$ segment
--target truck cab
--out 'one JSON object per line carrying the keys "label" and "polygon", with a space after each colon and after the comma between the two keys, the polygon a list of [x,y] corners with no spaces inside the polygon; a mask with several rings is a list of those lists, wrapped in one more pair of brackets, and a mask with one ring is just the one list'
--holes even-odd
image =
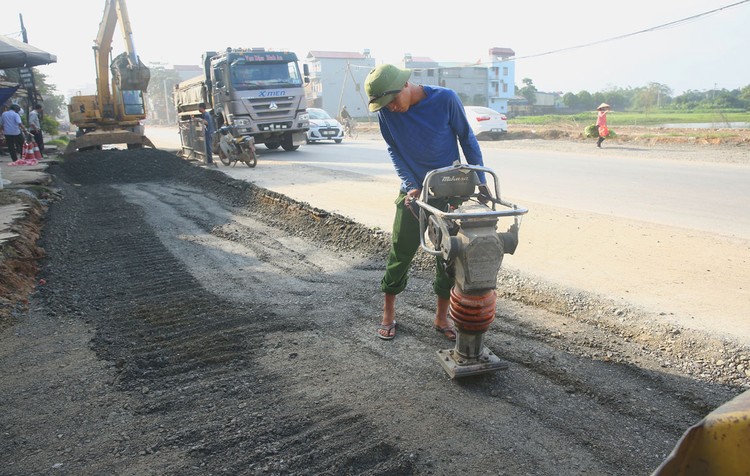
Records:
{"label": "truck cab", "polygon": [[301,73],[296,53],[283,51],[267,51],[263,48],[241,49],[229,48],[222,52],[206,52],[203,56],[204,75],[176,85],[175,96],[179,117],[188,119],[197,112],[197,103],[205,102],[218,127],[231,124],[238,135],[252,136],[256,144],[263,143],[270,149],[281,147],[287,151],[297,150],[306,140],[306,132],[309,127],[304,86],[309,80],[307,64]]}

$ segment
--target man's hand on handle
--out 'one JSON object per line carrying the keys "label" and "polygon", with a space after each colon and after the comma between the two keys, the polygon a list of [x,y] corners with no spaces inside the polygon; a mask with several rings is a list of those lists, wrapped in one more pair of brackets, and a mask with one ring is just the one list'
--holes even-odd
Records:
{"label": "man's hand on handle", "polygon": [[421,193],[421,189],[411,189],[406,195],[404,202],[405,206],[409,209],[416,218],[419,218],[419,206],[415,202],[416,199],[418,199]]}
{"label": "man's hand on handle", "polygon": [[482,204],[486,205],[492,201],[492,196],[488,187],[485,183],[478,186],[479,192],[477,198]]}

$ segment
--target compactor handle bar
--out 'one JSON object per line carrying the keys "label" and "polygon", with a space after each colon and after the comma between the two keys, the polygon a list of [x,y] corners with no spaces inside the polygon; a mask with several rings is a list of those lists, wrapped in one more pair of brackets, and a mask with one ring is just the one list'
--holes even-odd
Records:
{"label": "compactor handle bar", "polygon": [[[486,167],[466,164],[458,164],[452,166],[436,169],[428,173],[424,180],[420,198],[413,201],[419,206],[420,240],[422,249],[431,255],[440,256],[442,252],[428,246],[425,241],[427,213],[432,214],[444,220],[465,220],[504,217],[514,217],[515,225],[519,226],[520,222],[518,217],[527,213],[528,209],[519,207],[515,204],[501,199],[498,179],[494,171]],[[427,203],[430,196],[430,185],[434,176],[456,171],[468,173],[473,172],[482,172],[492,176],[495,191],[494,196],[486,197],[491,204],[491,208],[485,211],[471,212],[446,212],[432,206]],[[447,197],[458,197],[467,199],[481,195],[474,192],[476,185],[472,184],[472,192],[468,195],[452,195],[444,194],[440,196]],[[440,226],[445,234],[448,230],[442,220]],[[503,210],[496,210],[497,204],[508,208]]]}
{"label": "compactor handle bar", "polygon": [[[441,218],[450,219],[480,218],[518,216],[528,213],[528,209],[519,207],[512,203],[503,200],[500,196],[500,191],[497,176],[494,171],[486,167],[466,164],[459,164],[429,171],[425,178],[423,184],[420,198],[414,201],[420,208],[429,212]],[[433,176],[456,170],[465,170],[485,173],[492,175],[495,192],[494,197],[487,197],[492,204],[491,210],[478,212],[466,212],[458,213],[442,211],[432,206],[427,203],[430,196],[429,185]],[[497,210],[495,205],[501,205],[510,209],[505,210]],[[479,195],[474,193],[464,197],[467,199]],[[457,194],[456,197],[462,197]]]}

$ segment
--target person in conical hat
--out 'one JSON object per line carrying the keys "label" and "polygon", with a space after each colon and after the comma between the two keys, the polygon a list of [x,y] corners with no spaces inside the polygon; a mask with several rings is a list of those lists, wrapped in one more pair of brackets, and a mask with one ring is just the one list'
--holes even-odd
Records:
{"label": "person in conical hat", "polygon": [[607,124],[607,114],[611,109],[609,105],[605,103],[601,103],[597,108],[598,113],[597,118],[596,124],[598,128],[599,137],[597,143],[597,147],[600,148],[602,143],[609,134],[609,130]]}

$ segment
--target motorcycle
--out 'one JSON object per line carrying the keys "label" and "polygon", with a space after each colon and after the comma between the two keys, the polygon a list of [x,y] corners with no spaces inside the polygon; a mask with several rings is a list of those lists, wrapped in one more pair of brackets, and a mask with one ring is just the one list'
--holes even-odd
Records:
{"label": "motorcycle", "polygon": [[226,125],[219,128],[219,139],[217,151],[223,165],[236,165],[237,162],[242,162],[251,168],[257,166],[257,156],[253,138],[250,136],[241,136],[236,133],[236,128]]}

